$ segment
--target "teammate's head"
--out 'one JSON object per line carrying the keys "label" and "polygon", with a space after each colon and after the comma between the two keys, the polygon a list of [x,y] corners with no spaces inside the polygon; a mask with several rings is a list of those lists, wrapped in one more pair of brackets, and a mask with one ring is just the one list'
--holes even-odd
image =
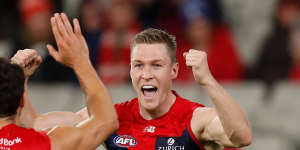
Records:
{"label": "teammate's head", "polygon": [[166,48],[167,47],[169,55],[173,64],[174,63],[176,62],[176,48],[177,50],[176,40],[175,36],[171,35],[166,32],[162,30],[151,28],[149,28],[137,34],[133,39],[131,43],[131,53],[133,49],[137,44],[156,44],[160,43],[165,44]]}
{"label": "teammate's head", "polygon": [[148,29],[136,35],[136,36],[133,40],[131,47],[131,65],[130,74],[132,81],[133,86],[138,95],[139,103],[141,108],[147,110],[152,111],[165,109],[161,107],[168,107],[171,100],[172,94],[171,90],[172,80],[177,77],[178,69],[178,63],[176,63],[176,49],[175,38],[163,31],[155,29]]}
{"label": "teammate's head", "polygon": [[20,106],[21,101],[24,91],[24,86],[25,78],[23,70],[17,65],[15,64],[11,64],[7,59],[1,58],[0,59],[0,118],[3,117],[7,117],[15,115],[19,106]]}

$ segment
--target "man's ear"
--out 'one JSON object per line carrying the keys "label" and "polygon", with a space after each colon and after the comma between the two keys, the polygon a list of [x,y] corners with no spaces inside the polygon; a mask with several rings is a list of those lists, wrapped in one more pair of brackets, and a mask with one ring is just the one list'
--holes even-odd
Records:
{"label": "man's ear", "polygon": [[171,69],[172,73],[171,71],[171,77],[172,79],[176,79],[178,75],[179,66],[178,62],[174,63],[172,66],[172,71]]}

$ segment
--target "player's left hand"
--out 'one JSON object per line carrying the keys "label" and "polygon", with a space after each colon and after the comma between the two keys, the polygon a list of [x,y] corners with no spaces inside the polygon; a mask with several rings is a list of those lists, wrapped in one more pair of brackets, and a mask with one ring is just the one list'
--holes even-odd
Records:
{"label": "player's left hand", "polygon": [[35,71],[39,66],[41,64],[42,60],[41,56],[39,56],[37,55],[37,51],[32,49],[25,49],[23,50],[18,50],[16,54],[11,58],[11,63],[19,65],[23,70],[24,72],[25,78],[28,79]]}
{"label": "player's left hand", "polygon": [[192,68],[192,70],[195,80],[201,85],[206,85],[209,81],[213,79],[213,78],[210,72],[207,61],[207,56],[206,52],[198,50],[190,49],[189,51],[184,53],[183,55],[186,61],[186,64],[187,66]]}

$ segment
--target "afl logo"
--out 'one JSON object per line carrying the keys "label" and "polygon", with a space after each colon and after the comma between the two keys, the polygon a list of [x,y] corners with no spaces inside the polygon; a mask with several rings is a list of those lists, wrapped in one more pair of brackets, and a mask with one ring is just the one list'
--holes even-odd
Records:
{"label": "afl logo", "polygon": [[134,138],[134,137],[127,135],[119,135],[121,136],[116,136],[113,140],[114,144],[119,147],[132,147],[136,145],[137,143],[137,142]]}

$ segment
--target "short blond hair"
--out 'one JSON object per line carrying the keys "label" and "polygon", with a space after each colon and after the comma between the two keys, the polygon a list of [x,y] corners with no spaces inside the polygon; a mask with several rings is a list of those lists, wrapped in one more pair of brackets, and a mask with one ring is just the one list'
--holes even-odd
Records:
{"label": "short blond hair", "polygon": [[161,43],[166,45],[169,53],[170,54],[171,62],[174,63],[176,62],[176,52],[177,46],[176,41],[176,37],[170,34],[165,31],[157,29],[152,28],[148,28],[137,34],[135,36],[132,40],[131,45],[131,52],[137,44],[157,44]]}

